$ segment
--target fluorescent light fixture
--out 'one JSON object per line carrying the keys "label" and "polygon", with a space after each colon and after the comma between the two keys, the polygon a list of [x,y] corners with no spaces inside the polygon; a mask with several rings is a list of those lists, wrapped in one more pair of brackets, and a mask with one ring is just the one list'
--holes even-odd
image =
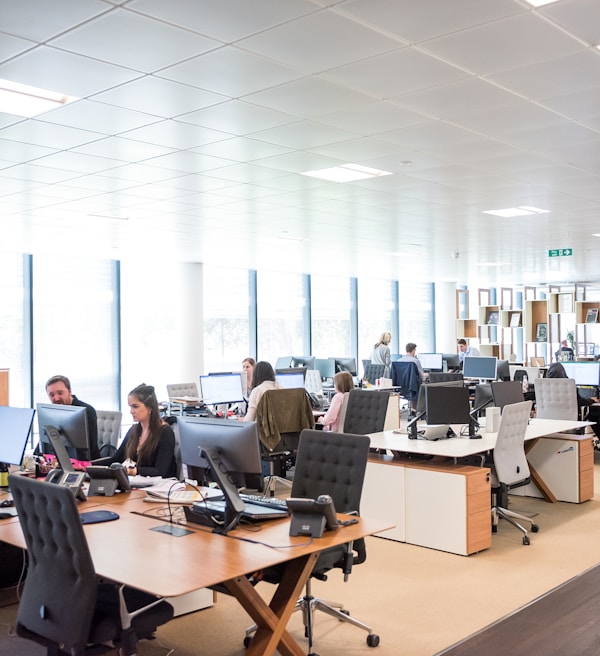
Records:
{"label": "fluorescent light fixture", "polygon": [[558,1],[556,0],[526,0],[527,3],[535,7],[540,7]]}
{"label": "fluorescent light fixture", "polygon": [[392,173],[356,164],[350,163],[343,165],[320,170],[303,172],[302,175],[308,176],[330,181],[343,183],[358,180],[391,175]]}
{"label": "fluorescent light fixture", "polygon": [[6,80],[0,79],[0,112],[30,118],[51,110],[79,99],[78,98]]}
{"label": "fluorescent light fixture", "polygon": [[551,211],[528,206],[521,206],[517,207],[503,209],[483,211],[483,213],[505,218],[509,218],[519,216],[528,216],[548,213]]}

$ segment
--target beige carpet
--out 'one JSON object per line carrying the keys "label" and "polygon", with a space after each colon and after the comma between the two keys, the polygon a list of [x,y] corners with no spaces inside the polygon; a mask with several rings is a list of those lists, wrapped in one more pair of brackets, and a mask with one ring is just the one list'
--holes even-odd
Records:
{"label": "beige carpet", "polygon": [[[514,509],[538,513],[539,533],[533,534],[531,546],[522,546],[520,534],[515,529],[502,523],[490,550],[468,557],[463,557],[375,538],[368,538],[368,558],[365,564],[355,569],[347,584],[338,573],[333,573],[327,583],[315,582],[314,593],[333,599],[344,600],[348,609],[360,619],[372,625],[381,638],[381,646],[371,650],[366,645],[365,632],[323,616],[318,616],[314,650],[322,656],[357,656],[371,653],[375,656],[430,656],[487,625],[599,562],[600,528],[600,489],[594,499],[583,504],[548,504],[540,500],[518,497],[513,500]],[[212,608],[179,618],[159,629],[156,641],[140,643],[139,656],[167,656],[173,648],[173,656],[242,656],[244,631],[250,620],[234,600],[220,595],[217,604]],[[8,625],[0,626],[0,655],[16,653],[15,639],[6,636]],[[0,624],[14,621],[15,606],[0,609]],[[300,641],[304,641],[300,615],[292,619],[290,628]],[[600,488],[600,462],[597,457],[595,487]],[[272,586],[261,584],[264,596],[272,594]],[[19,654],[39,654],[37,647]]]}

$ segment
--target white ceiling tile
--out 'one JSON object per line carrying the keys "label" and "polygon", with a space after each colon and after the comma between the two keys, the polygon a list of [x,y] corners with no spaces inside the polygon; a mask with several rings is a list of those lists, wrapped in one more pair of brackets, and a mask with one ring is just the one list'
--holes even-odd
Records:
{"label": "white ceiling tile", "polygon": [[77,172],[47,167],[35,164],[18,164],[2,170],[3,177],[25,180],[31,180],[38,183],[45,183],[52,184],[73,179],[79,175]]}
{"label": "white ceiling tile", "polygon": [[491,80],[522,95],[524,98],[538,100],[548,96],[554,96],[559,89],[562,94],[566,94],[584,90],[597,86],[600,78],[600,55],[590,50],[556,59],[552,59],[520,68],[488,76]]}
{"label": "white ceiling tile", "polygon": [[196,173],[220,168],[226,166],[231,165],[231,160],[198,153],[189,151],[180,151],[174,153],[163,155],[143,161],[145,165],[191,173]]}
{"label": "white ceiling tile", "polygon": [[424,120],[421,115],[405,110],[391,103],[383,101],[368,104],[355,109],[337,111],[330,114],[319,116],[319,122],[365,136],[370,136],[390,130],[417,124]]}
{"label": "white ceiling tile", "polygon": [[132,9],[202,33],[209,34],[226,42],[231,42],[250,34],[293,19],[315,10],[315,5],[307,0],[252,0],[252,4],[245,0],[220,0],[216,3],[212,0],[170,0],[166,3],[162,0],[134,0],[129,5]]}
{"label": "white ceiling tile", "polygon": [[5,128],[0,131],[0,136],[6,139],[43,146],[47,148],[62,149],[75,147],[102,138],[101,134],[68,126],[56,125],[33,119]]}
{"label": "white ceiling tile", "polygon": [[409,42],[416,43],[432,38],[440,34],[446,34],[514,14],[526,10],[512,0],[494,0],[494,2],[482,2],[478,0],[463,0],[459,2],[440,2],[438,0],[374,0],[350,0],[341,6],[341,12],[354,16],[379,28],[395,34]]}
{"label": "white ceiling tile", "polygon": [[351,139],[355,136],[352,133],[337,129],[314,122],[308,121],[300,121],[298,122],[257,132],[253,134],[253,139],[262,140],[282,146],[301,150],[314,148],[321,145],[343,140]]}
{"label": "white ceiling tile", "polygon": [[550,52],[556,58],[580,51],[583,47],[577,41],[533,12],[525,15],[512,16],[499,21],[474,27],[427,42],[423,47],[443,60],[479,75],[487,75],[544,61]]}
{"label": "white ceiling tile", "polygon": [[257,131],[297,121],[297,117],[242,101],[233,100],[179,116],[180,120],[197,125],[239,135],[249,134]]}
{"label": "white ceiling tile", "polygon": [[49,3],[45,0],[3,0],[0,4],[0,23],[4,32],[11,33],[24,38],[39,41],[45,41],[53,36],[104,12],[109,10],[109,6],[99,0],[53,0]]}
{"label": "white ceiling tile", "polygon": [[300,78],[302,73],[280,63],[252,53],[246,53],[235,47],[227,46],[169,67],[156,74],[160,77],[204,89],[233,98],[237,98],[254,92]]}
{"label": "white ceiling tile", "polygon": [[201,146],[192,150],[205,154],[243,162],[254,161],[288,152],[290,149],[271,143],[259,140],[242,137],[238,137]]}
{"label": "white ceiling tile", "polygon": [[363,107],[373,102],[373,99],[363,94],[313,76],[261,92],[249,95],[245,100],[304,118],[314,118],[321,115],[343,110],[356,109]]}
{"label": "white ceiling tile", "polygon": [[226,139],[233,135],[172,120],[166,120],[126,132],[121,135],[129,139],[147,142],[176,149],[190,149],[204,144]]}
{"label": "white ceiling tile", "polygon": [[123,161],[78,153],[71,151],[61,151],[61,152],[35,160],[35,165],[57,169],[65,171],[71,171],[78,174],[85,174],[96,173],[123,165]]}
{"label": "white ceiling tile", "polygon": [[385,99],[425,88],[463,79],[470,76],[455,66],[431,56],[414,48],[407,47],[371,59],[340,67],[326,72],[323,77],[365,92],[377,98]]}
{"label": "white ceiling tile", "polygon": [[[119,8],[95,18],[61,36],[49,41],[51,46],[110,63],[148,73],[152,72],[220,46],[220,42],[159,21]],[[156,47],[147,47],[153,43]]]}
{"label": "white ceiling tile", "polygon": [[310,73],[316,73],[377,55],[396,49],[399,45],[397,41],[362,25],[330,10],[323,10],[259,33],[238,42],[239,47],[285,63]]}
{"label": "white ceiling tile", "polygon": [[161,155],[171,153],[174,149],[154,144],[146,143],[120,137],[109,137],[88,143],[73,149],[74,152],[80,152],[85,154],[94,155],[132,162],[137,162]]}
{"label": "white ceiling tile", "polygon": [[578,35],[593,45],[600,44],[600,4],[595,0],[565,0],[540,8],[540,13],[552,19],[565,29]]}
{"label": "white ceiling tile", "polygon": [[40,46],[0,65],[0,78],[49,90],[75,97],[82,98],[108,88],[139,77],[140,73],[75,54],[61,51],[47,46]]}
{"label": "white ceiling tile", "polygon": [[[15,163],[26,162],[57,152],[59,148],[48,147],[37,144],[21,142],[17,140],[10,140],[3,137],[0,141],[0,150],[2,157],[13,164]],[[5,137],[5,131],[0,131],[0,134]]]}

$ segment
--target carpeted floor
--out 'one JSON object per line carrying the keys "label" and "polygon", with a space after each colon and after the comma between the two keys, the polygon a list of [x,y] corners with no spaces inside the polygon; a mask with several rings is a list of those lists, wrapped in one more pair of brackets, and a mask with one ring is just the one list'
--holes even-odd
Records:
{"label": "carpeted floor", "polygon": [[[327,598],[342,600],[357,617],[372,625],[381,638],[381,646],[372,650],[366,646],[366,633],[325,616],[317,617],[315,651],[322,656],[356,656],[371,653],[375,656],[431,656],[518,609],[557,586],[600,562],[600,490],[594,499],[583,504],[551,504],[535,499],[518,497],[512,502],[515,509],[538,514],[540,532],[532,535],[532,545],[523,547],[520,533],[502,523],[490,549],[467,558],[372,537],[367,540],[368,558],[365,564],[356,568],[346,584],[338,573],[333,573],[327,582],[314,582],[313,593]],[[233,599],[220,595],[214,607],[178,618],[159,629],[156,640],[140,643],[139,656],[198,656],[242,656],[244,631],[250,620]],[[42,655],[44,650],[7,635],[15,616],[15,606],[0,608],[0,656]],[[300,641],[304,641],[300,615],[291,619],[290,629]],[[269,584],[260,584],[263,595],[268,596],[274,591]],[[600,488],[600,461],[597,457],[596,480]]]}

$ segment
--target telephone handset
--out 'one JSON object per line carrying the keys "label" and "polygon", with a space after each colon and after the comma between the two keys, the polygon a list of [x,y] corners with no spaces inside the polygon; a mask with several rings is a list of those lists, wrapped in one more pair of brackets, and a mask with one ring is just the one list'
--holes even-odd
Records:
{"label": "telephone handset", "polygon": [[324,399],[316,394],[314,393],[309,393],[310,402],[313,409],[317,410],[321,410],[323,407],[324,403]]}
{"label": "telephone handset", "polygon": [[82,489],[82,486],[85,479],[85,473],[81,472],[76,472],[64,471],[60,469],[52,469],[45,478],[46,482],[67,487],[71,490],[76,498],[82,501],[86,501],[87,499],[85,494]]}
{"label": "telephone handset", "polygon": [[290,532],[290,536],[309,535],[313,537],[322,537],[324,530],[337,530],[340,525],[336,513],[334,504],[330,495],[321,495],[316,499],[290,498],[286,500],[287,506],[291,514]]}

